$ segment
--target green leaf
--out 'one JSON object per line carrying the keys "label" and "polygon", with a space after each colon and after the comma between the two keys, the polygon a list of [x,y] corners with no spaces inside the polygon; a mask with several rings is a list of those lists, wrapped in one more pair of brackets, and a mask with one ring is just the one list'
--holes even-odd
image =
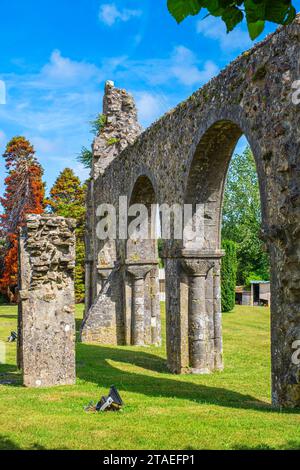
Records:
{"label": "green leaf", "polygon": [[182,22],[187,16],[192,15],[197,15],[200,11],[202,7],[202,2],[199,0],[168,0],[168,7],[169,11],[178,23]]}
{"label": "green leaf", "polygon": [[266,2],[267,4],[268,0],[265,0],[258,2],[254,0],[245,0],[244,5],[245,5],[245,9],[247,21],[248,24],[255,23],[261,20],[265,20]]}
{"label": "green leaf", "polygon": [[249,34],[251,39],[254,40],[262,33],[265,27],[265,21],[263,21],[259,20],[254,23],[247,23]]}
{"label": "green leaf", "polygon": [[202,6],[207,9],[210,14],[216,17],[221,16],[223,16],[222,15],[224,11],[224,7],[220,4],[222,3],[221,0],[206,0],[202,2]]}
{"label": "green leaf", "polygon": [[291,1],[285,0],[267,0],[265,15],[265,19],[269,21],[274,22],[278,24],[286,24],[286,21],[291,22],[295,17],[296,13],[295,8],[291,5]]}
{"label": "green leaf", "polygon": [[231,31],[243,20],[244,16],[241,10],[235,6],[230,6],[232,7],[227,7],[222,16],[223,21],[225,22],[227,29],[227,34]]}

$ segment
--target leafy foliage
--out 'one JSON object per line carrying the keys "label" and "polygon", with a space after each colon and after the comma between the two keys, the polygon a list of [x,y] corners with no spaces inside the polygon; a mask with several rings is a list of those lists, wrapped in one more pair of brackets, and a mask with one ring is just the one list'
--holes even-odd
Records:
{"label": "leafy foliage", "polygon": [[14,137],[7,145],[3,156],[5,160],[8,175],[5,180],[5,192],[4,197],[0,200],[5,212],[0,217],[0,228],[1,234],[0,255],[2,259],[0,263],[1,274],[0,279],[0,290],[3,294],[7,295],[10,301],[15,301],[15,289],[17,285],[18,255],[18,245],[17,238],[19,229],[24,223],[27,214],[41,214],[44,209],[44,185],[42,181],[43,170],[36,158],[34,149],[30,142],[23,137]]}
{"label": "leafy foliage", "polygon": [[93,155],[92,150],[85,147],[82,147],[80,154],[77,157],[77,161],[79,161],[85,168],[90,169],[92,166],[92,161]]}
{"label": "leafy foliage", "polygon": [[249,34],[252,40],[259,36],[264,29],[266,20],[278,24],[285,25],[291,23],[297,14],[292,0],[200,0],[168,0],[168,8],[170,12],[175,19],[179,23],[190,15],[198,15],[202,9],[206,9],[209,15],[222,18],[227,28],[227,32],[232,31],[245,17],[247,22]]}
{"label": "leafy foliage", "polygon": [[[85,147],[82,147],[80,154],[77,157],[77,161],[79,161],[85,168],[90,169],[92,168],[93,153],[92,150]],[[91,126],[91,133],[97,136],[100,134],[105,125],[107,121],[107,119],[106,115],[102,114],[98,114],[95,119],[90,122]],[[119,140],[115,139],[110,143],[107,145],[113,145]]]}
{"label": "leafy foliage", "polygon": [[224,198],[223,211],[223,222],[222,233],[223,239],[232,240],[237,244],[237,258],[238,262],[237,277],[238,284],[245,285],[249,282],[249,277],[253,276],[254,279],[258,277],[262,280],[269,280],[269,258],[259,237],[261,226],[261,208],[259,188],[255,162],[249,146],[241,155],[234,155],[230,167],[228,175]]}
{"label": "leafy foliage", "polygon": [[235,306],[235,291],[236,285],[237,263],[237,254],[236,245],[234,241],[228,240],[224,240],[221,247],[225,250],[226,254],[222,260],[221,277],[221,290],[222,294],[221,298],[222,302],[222,312],[228,312],[232,311]]}
{"label": "leafy foliage", "polygon": [[98,114],[95,120],[93,120],[90,122],[91,126],[91,131],[94,135],[98,136],[105,125],[107,121],[107,119],[106,115],[99,113],[101,114]]}
{"label": "leafy foliage", "polygon": [[76,234],[76,256],[75,279],[75,287],[76,301],[80,302],[84,300],[85,281],[85,254],[84,241],[85,219],[86,210],[85,207],[86,187],[74,173],[72,169],[66,168],[60,174],[54,184],[50,192],[50,197],[46,201],[48,209],[50,212],[60,216],[76,219],[77,223]]}

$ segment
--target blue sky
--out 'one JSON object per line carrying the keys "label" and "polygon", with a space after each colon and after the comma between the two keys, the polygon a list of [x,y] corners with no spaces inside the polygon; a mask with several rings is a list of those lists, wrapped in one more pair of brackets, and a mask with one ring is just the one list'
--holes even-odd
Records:
{"label": "blue sky", "polygon": [[[89,129],[89,122],[101,110],[104,83],[106,79],[115,80],[116,86],[127,89],[134,95],[138,108],[140,121],[145,128],[158,117],[184,99],[215,75],[238,55],[252,46],[244,24],[228,36],[219,20],[210,17],[201,22],[200,17],[190,18],[178,26],[166,9],[166,0],[75,0],[1,0],[0,21],[0,79],[6,84],[6,104],[0,104],[0,153],[2,154],[6,143],[13,135],[24,135],[34,144],[39,160],[43,166],[48,190],[61,170],[67,166],[72,167],[83,180],[88,174],[75,159],[82,146],[89,146],[92,139]],[[2,193],[5,170],[1,158],[0,167],[0,194]],[[270,26],[261,38],[276,28]]]}

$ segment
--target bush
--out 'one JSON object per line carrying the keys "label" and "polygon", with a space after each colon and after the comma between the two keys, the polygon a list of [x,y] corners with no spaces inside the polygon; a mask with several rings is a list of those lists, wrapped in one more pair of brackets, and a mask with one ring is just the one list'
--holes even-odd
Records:
{"label": "bush", "polygon": [[235,293],[237,273],[237,252],[236,243],[230,240],[223,240],[222,247],[226,253],[222,261],[221,276],[221,294],[222,312],[228,312],[232,311],[235,305]]}
{"label": "bush", "polygon": [[8,299],[1,293],[0,294],[0,305],[2,305],[8,303]]}

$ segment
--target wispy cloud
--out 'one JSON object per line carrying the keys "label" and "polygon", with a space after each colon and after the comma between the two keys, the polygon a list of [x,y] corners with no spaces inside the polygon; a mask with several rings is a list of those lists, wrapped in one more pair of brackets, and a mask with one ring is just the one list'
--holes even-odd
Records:
{"label": "wispy cloud", "polygon": [[99,71],[95,65],[89,63],[71,60],[72,59],[63,56],[59,50],[54,50],[51,55],[49,63],[43,67],[38,77],[40,85],[46,85],[46,87],[53,86],[58,86],[60,85],[64,86],[88,81],[99,76]]}
{"label": "wispy cloud", "polygon": [[87,174],[75,159],[82,146],[88,146],[93,138],[90,132],[90,121],[97,113],[101,112],[103,87],[105,80],[110,79],[115,80],[116,85],[131,90],[137,103],[141,124],[146,127],[168,110],[217,73],[218,68],[213,61],[203,62],[189,49],[181,45],[176,47],[164,58],[149,58],[145,60],[133,60],[125,56],[104,58],[98,65],[64,56],[59,50],[54,50],[45,64],[35,73],[26,73],[26,67],[22,67],[19,73],[12,73],[2,77],[7,85],[7,104],[0,106],[0,122],[5,123],[0,131],[0,145],[2,149],[7,140],[15,133],[24,135],[33,142],[40,160],[46,171],[45,177],[50,187],[60,171],[67,166],[74,168],[77,173],[84,178]]}
{"label": "wispy cloud", "polygon": [[[89,131],[90,126],[89,122],[101,109],[102,83],[113,71],[118,63],[117,58],[113,63],[109,60],[102,66],[98,67],[94,64],[73,60],[65,56],[56,49],[51,55],[48,62],[35,73],[25,73],[23,68],[19,74],[15,73],[7,74],[4,78],[7,85],[8,93],[7,105],[0,106],[0,122],[5,123],[0,133],[0,146],[3,150],[3,142],[12,137],[12,133],[23,134],[34,144],[38,157],[45,169],[45,177],[50,186],[58,174],[64,167],[69,166],[79,170],[76,158],[82,145],[88,145],[92,138]],[[9,127],[10,132],[7,138],[4,134]],[[87,173],[80,170],[81,177],[85,177]]]}
{"label": "wispy cloud", "polygon": [[236,27],[230,34],[227,34],[225,24],[217,18],[210,16],[206,18],[197,22],[197,32],[203,35],[205,37],[217,41],[223,51],[230,52],[243,51],[252,46],[252,42],[247,31],[243,30],[241,26]]}
{"label": "wispy cloud", "polygon": [[164,94],[156,92],[142,91],[132,92],[135,98],[138,111],[138,117],[141,122],[146,122],[150,123],[154,121],[162,115],[165,111],[171,107],[171,105],[168,99]]}
{"label": "wispy cloud", "polygon": [[99,17],[100,21],[108,26],[112,26],[118,21],[122,22],[126,22],[134,18],[140,17],[142,15],[142,11],[137,9],[120,9],[113,3],[101,5],[99,13]]}
{"label": "wispy cloud", "polygon": [[201,84],[211,79],[215,75],[217,74],[219,69],[215,63],[211,61],[207,61],[204,63],[202,68],[200,68],[198,61],[195,55],[192,51],[187,48],[183,46],[180,46],[175,49],[172,59],[171,73],[184,85],[191,86],[197,84]]}
{"label": "wispy cloud", "polygon": [[170,56],[163,59],[148,59],[141,61],[126,60],[122,65],[122,69],[119,72],[119,77],[128,80],[129,76],[132,81],[142,81],[152,87],[154,86],[171,85],[175,80],[181,85],[188,87],[199,87],[218,73],[219,69],[217,65],[212,61],[205,61],[204,63],[189,49],[181,45],[174,48]]}

